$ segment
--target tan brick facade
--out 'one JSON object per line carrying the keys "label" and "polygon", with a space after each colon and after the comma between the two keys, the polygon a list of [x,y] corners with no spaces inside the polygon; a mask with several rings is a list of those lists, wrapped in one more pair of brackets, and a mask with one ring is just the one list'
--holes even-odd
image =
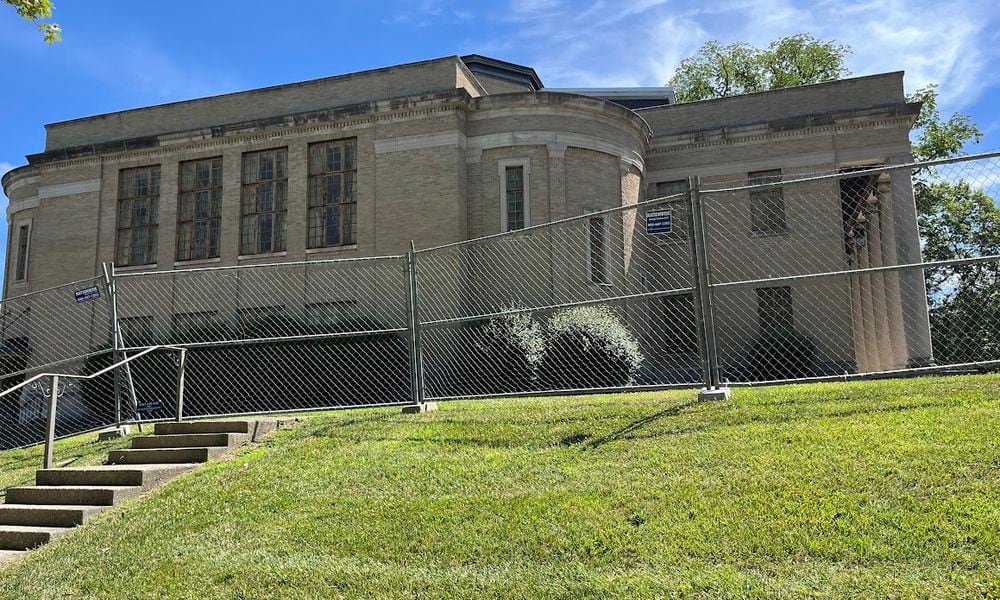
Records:
{"label": "tan brick facade", "polygon": [[[742,97],[632,111],[605,100],[573,94],[524,91],[524,84],[472,73],[457,56],[365,72],[75,120],[47,126],[46,150],[3,178],[10,227],[31,223],[30,262],[26,281],[12,282],[9,247],[4,292],[5,298],[100,274],[101,264],[115,259],[119,173],[125,168],[160,165],[156,263],[127,270],[156,270],[400,254],[413,242],[421,249],[500,232],[502,164],[524,164],[531,225],[631,203],[656,195],[656,184],[700,175],[705,186],[746,179],[749,172],[780,168],[783,176],[829,171],[852,165],[903,162],[910,158],[908,135],[915,113],[902,97],[902,73],[893,73]],[[789,213],[790,238],[766,240],[748,238],[748,199],[732,198],[717,232],[719,268],[725,268],[729,250],[740,255],[730,271],[746,278],[772,276],[774,265],[813,256],[809,268],[818,271],[843,269],[840,206],[797,207]],[[356,138],[356,244],[307,250],[307,153],[310,143]],[[253,256],[240,254],[241,166],[244,153],[272,148],[288,148],[286,250]],[[178,183],[180,162],[222,156],[223,172],[219,257],[200,261],[177,262]],[[899,332],[899,345],[884,356],[852,336],[852,304],[846,301],[808,327],[809,333],[832,339],[827,362],[883,366],[929,356],[923,331]],[[678,275],[649,269],[650,264],[684,264],[689,249],[684,244],[656,245],[640,256],[634,250],[638,216],[633,213],[612,238],[611,279],[621,285],[676,285]],[[909,185],[894,180],[885,204],[908,228],[895,231],[899,257],[920,257]],[[851,296],[843,283],[812,287],[795,301],[808,304],[833,295]],[[568,266],[553,277],[581,278],[585,262],[571,250],[561,259]],[[755,315],[722,315],[747,327],[729,332],[734,337],[751,337]],[[835,189],[803,190],[798,199],[838,197]],[[902,299],[906,310],[926,313],[926,303],[915,297]],[[887,313],[899,313],[899,302],[880,309]],[[751,307],[750,300],[732,306]]]}

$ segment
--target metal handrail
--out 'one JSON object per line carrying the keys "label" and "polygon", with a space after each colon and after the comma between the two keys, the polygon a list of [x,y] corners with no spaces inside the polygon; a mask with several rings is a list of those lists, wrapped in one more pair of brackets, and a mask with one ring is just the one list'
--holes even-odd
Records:
{"label": "metal handrail", "polygon": [[[147,347],[141,351],[131,356],[125,358],[101,370],[89,375],[80,375],[65,373],[52,373],[44,372],[36,375],[6,390],[0,392],[0,397],[6,396],[16,390],[26,386],[38,380],[49,377],[56,377],[70,379],[77,379],[86,380],[95,378],[107,373],[133,360],[150,353],[159,350],[182,351],[186,349],[180,347],[169,345],[156,345]],[[100,353],[92,353],[95,355]]]}
{"label": "metal handrail", "polygon": [[59,394],[58,389],[60,378],[83,380],[93,379],[112,371],[145,355],[162,350],[174,351],[179,353],[177,380],[177,392],[176,396],[177,408],[176,420],[181,421],[183,412],[184,376],[187,349],[181,347],[165,345],[150,346],[107,367],[89,375],[81,375],[65,373],[40,373],[0,393],[0,398],[45,378],[51,378],[51,386],[48,393],[49,397],[46,425],[46,435],[43,462],[43,468],[48,469],[52,467],[53,451],[55,435],[57,403]]}

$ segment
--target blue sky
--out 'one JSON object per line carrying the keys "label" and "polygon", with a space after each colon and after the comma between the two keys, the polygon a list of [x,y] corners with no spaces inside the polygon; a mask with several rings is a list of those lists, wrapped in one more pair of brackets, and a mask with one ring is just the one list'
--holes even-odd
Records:
{"label": "blue sky", "polygon": [[[722,0],[718,2],[654,0],[540,0],[347,2],[314,0],[280,3],[258,0],[144,2],[117,0],[94,2],[57,0],[55,20],[63,26],[65,40],[51,47],[7,6],[0,4],[0,46],[5,84],[0,105],[0,173],[25,163],[24,155],[43,149],[45,123],[134,107],[349,72],[453,54],[478,53],[535,67],[545,84],[552,87],[662,85],[671,77],[677,64],[708,40],[744,41],[761,46],[780,36],[806,32],[853,47],[848,64],[855,75],[903,69],[908,92],[934,81],[941,85],[941,111],[970,113],[987,135],[977,149],[1000,149],[1000,69],[1000,10],[991,2],[867,0],[853,1]],[[5,247],[5,227],[0,229],[0,253]]]}

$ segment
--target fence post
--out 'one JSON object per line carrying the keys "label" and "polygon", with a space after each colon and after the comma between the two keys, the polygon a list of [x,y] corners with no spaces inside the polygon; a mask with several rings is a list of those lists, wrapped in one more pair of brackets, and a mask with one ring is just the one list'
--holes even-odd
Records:
{"label": "fence post", "polygon": [[177,366],[177,381],[176,404],[176,422],[181,422],[183,417],[183,409],[185,376],[186,354],[186,349],[180,349],[178,353],[179,355]]}
{"label": "fence post", "polygon": [[[113,363],[119,362],[122,358],[120,342],[120,334],[117,310],[114,275],[114,263],[104,262],[102,266],[108,297],[110,320],[110,326],[113,348]],[[121,395],[122,391],[121,370],[117,368],[113,371],[114,387],[115,424],[118,428],[122,428],[122,414]]]}
{"label": "fence post", "polygon": [[688,210],[686,222],[688,232],[693,293],[693,305],[696,333],[698,344],[702,382],[707,388],[710,384],[710,368],[708,359],[707,340],[703,309],[704,303],[703,296],[706,292],[702,283],[699,254],[700,243],[696,235],[697,229],[695,223],[696,219],[694,201],[694,178],[689,178],[686,196]]}
{"label": "fence post", "polygon": [[411,249],[406,253],[407,291],[408,325],[410,336],[410,359],[411,387],[413,404],[404,408],[403,413],[423,412],[436,409],[436,404],[425,402],[424,380],[419,309],[419,295],[417,283],[417,257],[414,243],[411,239]]}
{"label": "fence post", "polygon": [[710,267],[709,244],[704,207],[701,196],[699,175],[688,179],[693,213],[695,258],[697,263],[697,280],[696,287],[700,289],[701,312],[707,368],[705,387],[701,395],[701,399],[715,399],[729,397],[728,389],[722,389],[720,385],[720,371],[718,359],[715,317],[715,304]]}
{"label": "fence post", "polygon": [[58,374],[51,377],[51,388],[49,392],[48,405],[46,434],[43,463],[43,468],[48,469],[52,468],[53,458],[53,448],[55,436],[59,378]]}

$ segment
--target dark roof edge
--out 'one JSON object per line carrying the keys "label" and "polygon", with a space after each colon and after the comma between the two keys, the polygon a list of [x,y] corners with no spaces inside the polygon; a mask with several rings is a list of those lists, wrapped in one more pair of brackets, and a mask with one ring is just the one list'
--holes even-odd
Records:
{"label": "dark roof edge", "polygon": [[544,86],[539,76],[533,68],[477,54],[471,54],[458,57],[474,74],[476,70],[475,65],[480,65],[485,68],[483,72],[499,78],[519,83],[526,83],[533,87],[535,91],[542,90]]}

